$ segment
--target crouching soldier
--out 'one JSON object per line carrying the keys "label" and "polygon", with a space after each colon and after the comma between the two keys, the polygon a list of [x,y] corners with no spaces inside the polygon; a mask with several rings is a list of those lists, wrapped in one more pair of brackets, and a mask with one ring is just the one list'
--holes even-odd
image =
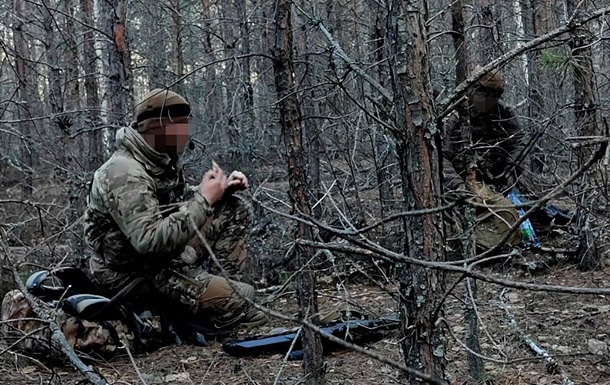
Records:
{"label": "crouching soldier", "polygon": [[[133,126],[121,129],[116,134],[117,148],[108,161],[95,172],[88,200],[88,206],[85,217],[85,233],[87,242],[94,251],[89,264],[90,275],[97,284],[111,294],[119,292],[135,281],[145,280],[153,285],[160,300],[184,310],[198,321],[219,329],[242,325],[258,325],[266,322],[266,317],[247,302],[245,298],[253,299],[255,292],[253,287],[236,280],[245,260],[252,213],[250,203],[236,191],[246,189],[249,182],[243,173],[235,171],[228,176],[215,164],[204,175],[192,198],[183,201],[185,186],[183,172],[177,159],[189,140],[190,106],[183,97],[171,91],[156,89],[147,94],[136,108]],[[197,234],[198,229],[216,256],[230,274],[227,278],[212,274],[200,267],[209,254]]]}
{"label": "crouching soldier", "polygon": [[[462,121],[469,121],[471,128],[471,137],[466,136],[457,113],[450,115],[444,125],[445,129],[445,137],[443,151],[446,158],[450,163],[448,182],[457,176],[451,172],[457,172],[459,181],[463,182],[467,179],[466,172],[466,165],[473,165],[476,172],[476,180],[482,182],[491,187],[498,193],[503,193],[514,185],[520,175],[520,169],[515,163],[523,148],[524,133],[517,120],[515,113],[500,100],[504,90],[504,84],[502,76],[499,70],[493,70],[472,86],[468,93],[468,105],[466,109],[468,116],[462,117]],[[475,159],[466,159],[469,148]]]}
{"label": "crouching soldier", "polygon": [[[470,88],[467,94],[466,116],[461,116],[456,112],[450,115],[444,123],[443,155],[444,187],[449,194],[455,191],[472,195],[476,204],[475,237],[477,246],[483,249],[490,249],[503,239],[509,229],[519,218],[519,214],[512,204],[504,195],[521,181],[520,168],[515,163],[520,156],[523,149],[523,132],[513,111],[500,100],[504,90],[504,82],[500,70],[492,70]],[[521,241],[520,232],[515,230],[505,242],[510,245],[516,245]],[[463,233],[453,218],[454,235]],[[470,125],[470,132],[464,129],[465,124]]]}

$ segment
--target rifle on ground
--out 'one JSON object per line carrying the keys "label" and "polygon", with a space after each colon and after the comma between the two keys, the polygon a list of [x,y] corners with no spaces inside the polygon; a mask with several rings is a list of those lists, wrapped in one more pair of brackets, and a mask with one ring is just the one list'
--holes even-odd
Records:
{"label": "rifle on ground", "polygon": [[[293,350],[287,359],[292,360],[302,359],[303,352],[300,333],[294,330],[271,335],[251,337],[243,339],[226,341],[222,346],[223,350],[232,356],[241,357],[281,354],[287,354],[295,339]],[[394,315],[371,320],[352,320],[344,322],[337,322],[321,327],[323,333],[334,336],[348,342],[359,345],[381,340],[384,336],[383,332],[399,328],[400,320]],[[344,347],[323,337],[323,348],[324,354]]]}

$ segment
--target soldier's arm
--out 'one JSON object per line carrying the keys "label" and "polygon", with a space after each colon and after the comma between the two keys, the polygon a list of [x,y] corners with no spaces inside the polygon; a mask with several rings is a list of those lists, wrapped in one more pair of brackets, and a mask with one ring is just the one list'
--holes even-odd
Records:
{"label": "soldier's arm", "polygon": [[462,133],[459,115],[455,111],[445,119],[443,126],[444,127],[443,150],[443,156],[452,161],[454,158],[458,157],[463,148],[464,140]]}
{"label": "soldier's arm", "polygon": [[460,117],[456,111],[448,116],[443,125],[444,129],[443,145],[444,171],[447,177],[454,180],[457,175],[461,178],[465,178],[466,158],[466,150],[470,143],[470,139],[465,136]]}
{"label": "soldier's arm", "polygon": [[182,249],[196,233],[190,222],[191,218],[198,227],[202,226],[208,217],[212,215],[211,207],[201,193],[195,192],[193,198],[181,205],[179,210],[164,218],[161,213],[159,202],[155,194],[154,182],[146,172],[138,172],[138,168],[131,166],[129,170],[108,170],[106,175],[102,193],[108,211],[137,252],[144,255],[174,255]]}

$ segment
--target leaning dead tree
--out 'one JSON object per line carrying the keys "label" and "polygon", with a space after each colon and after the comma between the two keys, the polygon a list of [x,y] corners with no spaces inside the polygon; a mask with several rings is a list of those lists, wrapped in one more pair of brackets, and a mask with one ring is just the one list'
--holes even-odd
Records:
{"label": "leaning dead tree", "polygon": [[[388,26],[388,42],[390,69],[394,94],[395,120],[398,128],[396,135],[402,180],[404,210],[430,209],[439,206],[441,193],[440,160],[440,138],[435,121],[432,102],[427,50],[427,34],[424,24],[426,19],[427,1],[403,0],[389,1]],[[400,274],[401,316],[404,336],[402,344],[407,366],[420,369],[436,378],[443,379],[445,366],[445,350],[441,329],[436,326],[438,302],[444,290],[444,273],[405,263]],[[406,236],[404,247],[405,255],[415,259],[440,262],[445,261],[444,248],[439,246],[444,244],[443,220],[442,215],[437,213],[406,217],[404,224]],[[414,384],[422,383],[418,377],[409,374],[407,383]]]}
{"label": "leaning dead tree", "polygon": [[[307,195],[307,181],[306,168],[304,162],[302,120],[295,86],[293,59],[293,39],[291,17],[291,11],[292,3],[287,0],[278,0],[276,4],[275,21],[275,32],[274,67],[275,81],[280,117],[280,123],[287,150],[287,156],[290,194],[294,210],[309,215],[311,212]],[[296,255],[297,265],[301,270],[297,277],[297,289],[300,313],[299,319],[308,319],[316,325],[318,320],[318,308],[315,272],[313,268],[313,254],[309,248],[295,244],[293,251]],[[324,377],[321,336],[310,328],[304,328],[302,340],[304,354],[303,363],[305,378],[305,384],[312,385],[324,383]],[[297,225],[297,239],[312,240],[312,229],[300,221]]]}

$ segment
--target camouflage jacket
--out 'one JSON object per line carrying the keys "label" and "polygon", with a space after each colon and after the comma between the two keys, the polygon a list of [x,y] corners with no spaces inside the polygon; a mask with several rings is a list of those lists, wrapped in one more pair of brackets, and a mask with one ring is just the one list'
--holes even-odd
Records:
{"label": "camouflage jacket", "polygon": [[473,113],[470,117],[470,122],[472,126],[472,138],[467,138],[462,127],[457,113],[450,115],[444,125],[445,129],[443,143],[445,180],[449,182],[450,187],[458,178],[462,183],[465,179],[466,156],[468,147],[472,143],[471,149],[474,153],[478,180],[498,188],[506,188],[507,178],[500,177],[504,172],[512,164],[523,148],[523,131],[519,125],[514,112],[502,103],[498,103],[497,110],[487,114]]}
{"label": "camouflage jacket", "polygon": [[197,192],[192,199],[182,202],[184,179],[181,168],[171,162],[169,156],[154,151],[137,132],[130,128],[118,130],[116,137],[117,149],[107,162],[95,172],[88,200],[88,206],[85,216],[85,237],[94,254],[90,260],[90,271],[94,279],[103,286],[114,288],[124,285],[131,276],[152,276],[168,265],[179,255],[190,240],[196,235],[189,218],[200,228],[213,213],[204,197]]}

